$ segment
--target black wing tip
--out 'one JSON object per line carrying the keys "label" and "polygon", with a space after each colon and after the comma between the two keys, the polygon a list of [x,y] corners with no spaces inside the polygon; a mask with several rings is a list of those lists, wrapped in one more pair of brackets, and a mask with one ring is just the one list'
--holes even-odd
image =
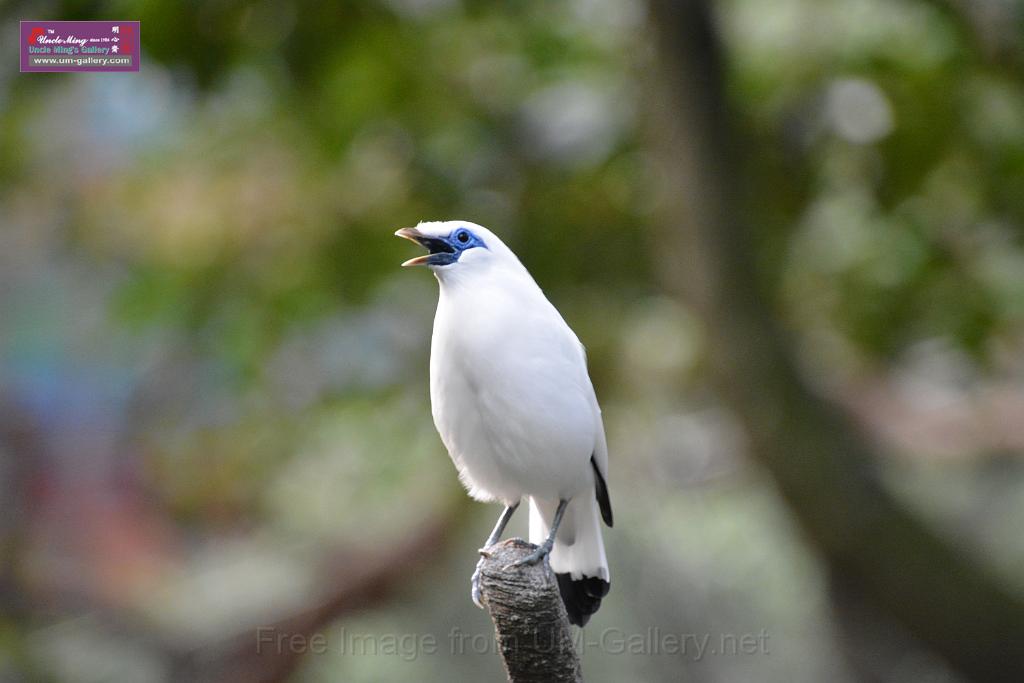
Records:
{"label": "black wing tip", "polygon": [[584,626],[592,615],[597,612],[600,607],[602,598],[606,596],[610,589],[610,583],[598,577],[585,577],[574,580],[569,573],[558,573],[556,577],[562,598],[570,623],[580,627]]}
{"label": "black wing tip", "polygon": [[607,487],[605,480],[597,464],[594,456],[592,455],[591,461],[595,476],[596,487],[595,492],[601,513],[602,519],[609,528],[613,527],[613,514]]}

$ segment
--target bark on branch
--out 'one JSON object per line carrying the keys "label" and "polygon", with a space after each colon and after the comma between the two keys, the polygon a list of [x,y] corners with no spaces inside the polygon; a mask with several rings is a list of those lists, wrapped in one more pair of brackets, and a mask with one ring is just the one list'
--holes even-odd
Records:
{"label": "bark on branch", "polygon": [[521,539],[511,539],[487,548],[481,571],[483,600],[495,626],[496,636],[510,682],[582,683],[580,662],[574,646],[568,621],[554,574],[544,561],[536,566],[508,567],[537,548]]}

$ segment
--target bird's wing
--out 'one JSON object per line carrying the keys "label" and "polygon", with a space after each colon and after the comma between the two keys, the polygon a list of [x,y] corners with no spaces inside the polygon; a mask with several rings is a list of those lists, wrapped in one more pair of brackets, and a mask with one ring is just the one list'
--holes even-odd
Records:
{"label": "bird's wing", "polygon": [[586,385],[589,395],[589,402],[594,415],[594,422],[596,426],[595,447],[591,460],[595,473],[596,496],[599,504],[602,517],[610,528],[613,524],[613,518],[608,485],[608,449],[601,410],[587,370],[586,350],[582,343],[577,342],[582,362]]}

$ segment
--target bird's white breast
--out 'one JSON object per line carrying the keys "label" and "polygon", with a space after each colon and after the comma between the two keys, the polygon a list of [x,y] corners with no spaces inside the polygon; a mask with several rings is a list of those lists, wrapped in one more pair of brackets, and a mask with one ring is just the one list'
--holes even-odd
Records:
{"label": "bird's white breast", "polygon": [[470,493],[479,499],[512,502],[527,494],[552,500],[567,499],[592,483],[589,461],[594,449],[599,422],[580,342],[531,280],[512,273],[490,277],[474,283],[442,284],[431,348],[431,392],[433,420]]}

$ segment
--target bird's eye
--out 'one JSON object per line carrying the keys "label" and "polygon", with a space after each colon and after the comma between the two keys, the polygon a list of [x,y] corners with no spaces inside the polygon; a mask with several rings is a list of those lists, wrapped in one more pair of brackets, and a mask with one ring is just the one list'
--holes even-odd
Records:
{"label": "bird's eye", "polygon": [[471,239],[467,231],[462,230],[457,233],[456,238],[459,243],[465,244]]}

